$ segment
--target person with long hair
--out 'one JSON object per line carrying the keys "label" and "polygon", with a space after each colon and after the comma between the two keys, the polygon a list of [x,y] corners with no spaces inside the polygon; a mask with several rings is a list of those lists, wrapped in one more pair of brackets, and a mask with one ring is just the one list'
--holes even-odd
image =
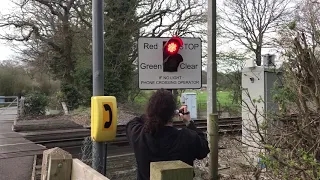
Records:
{"label": "person with long hair", "polygon": [[[186,106],[182,106],[177,112],[176,102],[171,92],[163,89],[160,89],[153,93],[148,102],[145,113],[139,117],[136,117],[127,123],[126,128],[126,132],[128,140],[132,148],[133,148],[137,164],[137,180],[146,180],[150,179],[150,162],[167,161],[180,160],[192,166],[195,159],[204,159],[210,151],[205,135],[201,130],[197,129],[190,117]],[[173,119],[176,115],[186,124],[186,128],[178,129],[173,126]]]}

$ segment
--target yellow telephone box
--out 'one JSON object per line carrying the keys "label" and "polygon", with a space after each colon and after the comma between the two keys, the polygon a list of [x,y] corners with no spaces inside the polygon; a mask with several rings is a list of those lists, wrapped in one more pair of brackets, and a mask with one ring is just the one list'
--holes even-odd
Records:
{"label": "yellow telephone box", "polygon": [[116,136],[117,126],[117,105],[116,98],[113,96],[93,96],[91,99],[91,137],[93,141],[99,142],[103,142],[110,141],[114,140]]}

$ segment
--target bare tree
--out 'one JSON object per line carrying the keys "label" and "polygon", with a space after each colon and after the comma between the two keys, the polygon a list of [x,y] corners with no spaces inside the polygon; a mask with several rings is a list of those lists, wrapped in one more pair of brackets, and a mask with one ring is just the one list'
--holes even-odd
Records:
{"label": "bare tree", "polygon": [[289,14],[289,0],[224,0],[224,7],[220,10],[221,16],[220,27],[222,31],[222,37],[232,41],[236,41],[245,47],[250,52],[254,53],[257,65],[260,66],[261,62],[262,49],[270,47],[273,38],[270,36],[275,35],[276,29],[283,23],[284,23],[283,19]]}
{"label": "bare tree", "polygon": [[31,61],[37,64],[42,63],[42,66],[47,67],[46,70],[49,70],[59,79],[69,83],[73,81],[72,74],[75,68],[76,60],[73,53],[75,40],[75,34],[77,34],[76,24],[74,23],[76,18],[73,8],[75,7],[75,0],[56,1],[40,0],[25,0],[15,4],[19,7],[17,11],[10,14],[5,15],[1,17],[1,27],[13,28],[13,33],[9,33],[1,38],[12,41],[18,41],[23,42],[26,47],[19,52],[23,55],[22,60],[29,62]]}
{"label": "bare tree", "polygon": [[[20,8],[15,12],[1,17],[1,27],[9,27],[15,30],[14,33],[10,33],[1,38],[14,41],[23,41],[27,47],[22,53],[26,60],[42,59],[38,61],[44,62],[54,74],[59,74],[58,77],[72,80],[71,75],[75,66],[77,53],[84,52],[88,55],[90,50],[91,28],[91,1],[77,0],[63,0],[59,1],[37,0],[24,0],[20,3],[16,3]],[[137,59],[137,47],[136,43],[139,36],[147,36],[160,37],[175,34],[183,36],[192,36],[203,37],[206,33],[205,28],[206,17],[205,0],[196,1],[188,0],[169,1],[165,0],[148,1],[142,0],[132,0],[124,3],[130,4],[129,11],[135,10],[136,17],[125,13],[120,14],[117,18],[128,19],[133,19],[133,23],[118,22],[118,26],[106,27],[114,32],[121,30],[131,31],[132,39],[133,44],[128,61],[134,63]],[[106,1],[106,13],[105,22],[107,23],[115,20],[109,15],[112,10],[110,7],[119,8],[124,2],[120,1]],[[113,39],[122,39],[124,37],[109,35],[105,42],[109,42]],[[83,43],[78,43],[79,35],[84,35],[87,40]],[[84,44],[87,48],[83,47],[81,51],[74,52],[75,43],[77,47]]]}
{"label": "bare tree", "polygon": [[[268,168],[267,173],[275,179],[292,179],[294,178],[316,180],[320,178],[320,143],[319,139],[320,133],[320,121],[319,114],[320,110],[319,95],[320,72],[318,68],[320,64],[319,41],[320,36],[318,36],[320,26],[319,15],[320,4],[310,0],[306,0],[298,4],[296,8],[295,15],[292,15],[292,19],[280,32],[280,40],[284,54],[287,59],[283,66],[284,79],[283,82],[283,87],[279,87],[275,95],[275,100],[287,108],[281,109],[281,113],[257,112],[258,102],[257,100],[252,99],[251,103],[244,103],[252,115],[251,120],[255,128],[251,129],[251,133],[246,133],[247,136],[256,136],[250,139],[256,139],[256,148],[263,149],[265,153],[259,155],[263,162]],[[258,120],[257,115],[263,118],[263,122]],[[294,115],[287,114],[294,111]]]}
{"label": "bare tree", "polygon": [[[151,1],[147,0],[137,0],[132,3],[133,8],[137,10],[137,15],[134,20],[137,24],[131,25],[130,29],[138,30],[138,35],[132,40],[136,43],[139,36],[150,37],[161,37],[174,35],[194,37],[200,37],[206,42],[205,36],[207,32],[206,27],[206,0],[178,0],[176,1],[158,0]],[[91,19],[91,15],[89,11],[81,10],[82,11],[77,10],[79,18],[86,24],[88,28],[92,28]],[[137,58],[137,47],[135,46],[133,51],[131,55],[130,61],[134,62]],[[83,4],[81,9],[90,9],[90,5],[91,4],[87,3],[85,8]],[[111,2],[116,4],[122,1],[116,2]]]}
{"label": "bare tree", "polygon": [[[92,1],[76,0],[60,0],[56,1],[44,0],[24,0],[16,4],[19,8],[14,12],[1,17],[1,27],[9,27],[14,30],[1,38],[8,40],[23,42],[25,48],[16,50],[21,54],[20,58],[36,68],[35,71],[40,69],[45,72],[50,72],[56,78],[71,85],[78,84],[82,84],[78,88],[86,92],[86,94],[90,95],[92,74],[90,67],[91,61],[91,37],[92,19],[91,9]],[[131,91],[135,93],[137,92],[131,88],[137,87],[136,81],[132,81],[133,73],[136,68],[138,55],[137,42],[139,36],[156,37],[162,37],[175,34],[182,36],[191,36],[202,37],[205,41],[206,9],[206,0],[180,0],[176,1],[160,0],[151,1],[149,0],[117,0],[119,1],[105,0],[105,55],[104,59],[106,68],[105,75],[105,93],[111,95],[117,96],[118,100],[127,100]]]}

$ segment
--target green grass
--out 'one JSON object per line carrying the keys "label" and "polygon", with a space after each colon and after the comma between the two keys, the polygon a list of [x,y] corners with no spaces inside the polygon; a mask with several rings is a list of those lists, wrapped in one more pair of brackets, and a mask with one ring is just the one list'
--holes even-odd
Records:
{"label": "green grass", "polygon": [[[232,106],[232,101],[231,92],[229,91],[218,91],[217,94],[218,103],[217,106],[218,109],[222,107],[228,106]],[[194,90],[184,91],[186,92],[195,92],[197,95],[197,101],[198,109],[201,111],[206,111],[207,107],[207,98],[208,94],[207,91]],[[143,91],[141,95],[137,96],[135,100],[135,103],[139,105],[144,105],[146,104],[148,99],[152,93],[152,91]],[[178,96],[178,102],[180,99],[179,98]]]}
{"label": "green grass", "polygon": [[[227,106],[231,106],[232,104],[232,95],[230,91],[218,91],[217,93],[217,97],[218,101],[217,106],[218,110],[221,107]],[[207,107],[207,99],[208,95],[207,91],[202,91],[196,90],[198,91],[187,91],[189,92],[193,92],[197,93],[197,101],[198,109],[201,111],[206,111]]]}

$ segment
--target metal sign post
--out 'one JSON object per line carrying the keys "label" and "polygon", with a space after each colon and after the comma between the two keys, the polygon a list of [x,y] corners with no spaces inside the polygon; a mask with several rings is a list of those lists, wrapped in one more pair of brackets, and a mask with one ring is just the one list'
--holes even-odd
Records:
{"label": "metal sign post", "polygon": [[[103,63],[104,55],[104,0],[93,0],[92,3],[92,45],[93,67],[92,71],[93,79],[93,96],[104,96],[104,61]],[[97,142],[93,141],[92,148],[92,167],[100,173],[106,176],[106,161],[107,147],[104,142]]]}
{"label": "metal sign post", "polygon": [[207,89],[208,93],[207,106],[207,129],[209,137],[208,138],[210,147],[209,164],[209,179],[214,180],[218,179],[218,141],[217,110],[217,103],[216,105],[217,99],[216,93],[217,75],[216,50],[216,1],[208,1],[208,51],[207,74]]}

